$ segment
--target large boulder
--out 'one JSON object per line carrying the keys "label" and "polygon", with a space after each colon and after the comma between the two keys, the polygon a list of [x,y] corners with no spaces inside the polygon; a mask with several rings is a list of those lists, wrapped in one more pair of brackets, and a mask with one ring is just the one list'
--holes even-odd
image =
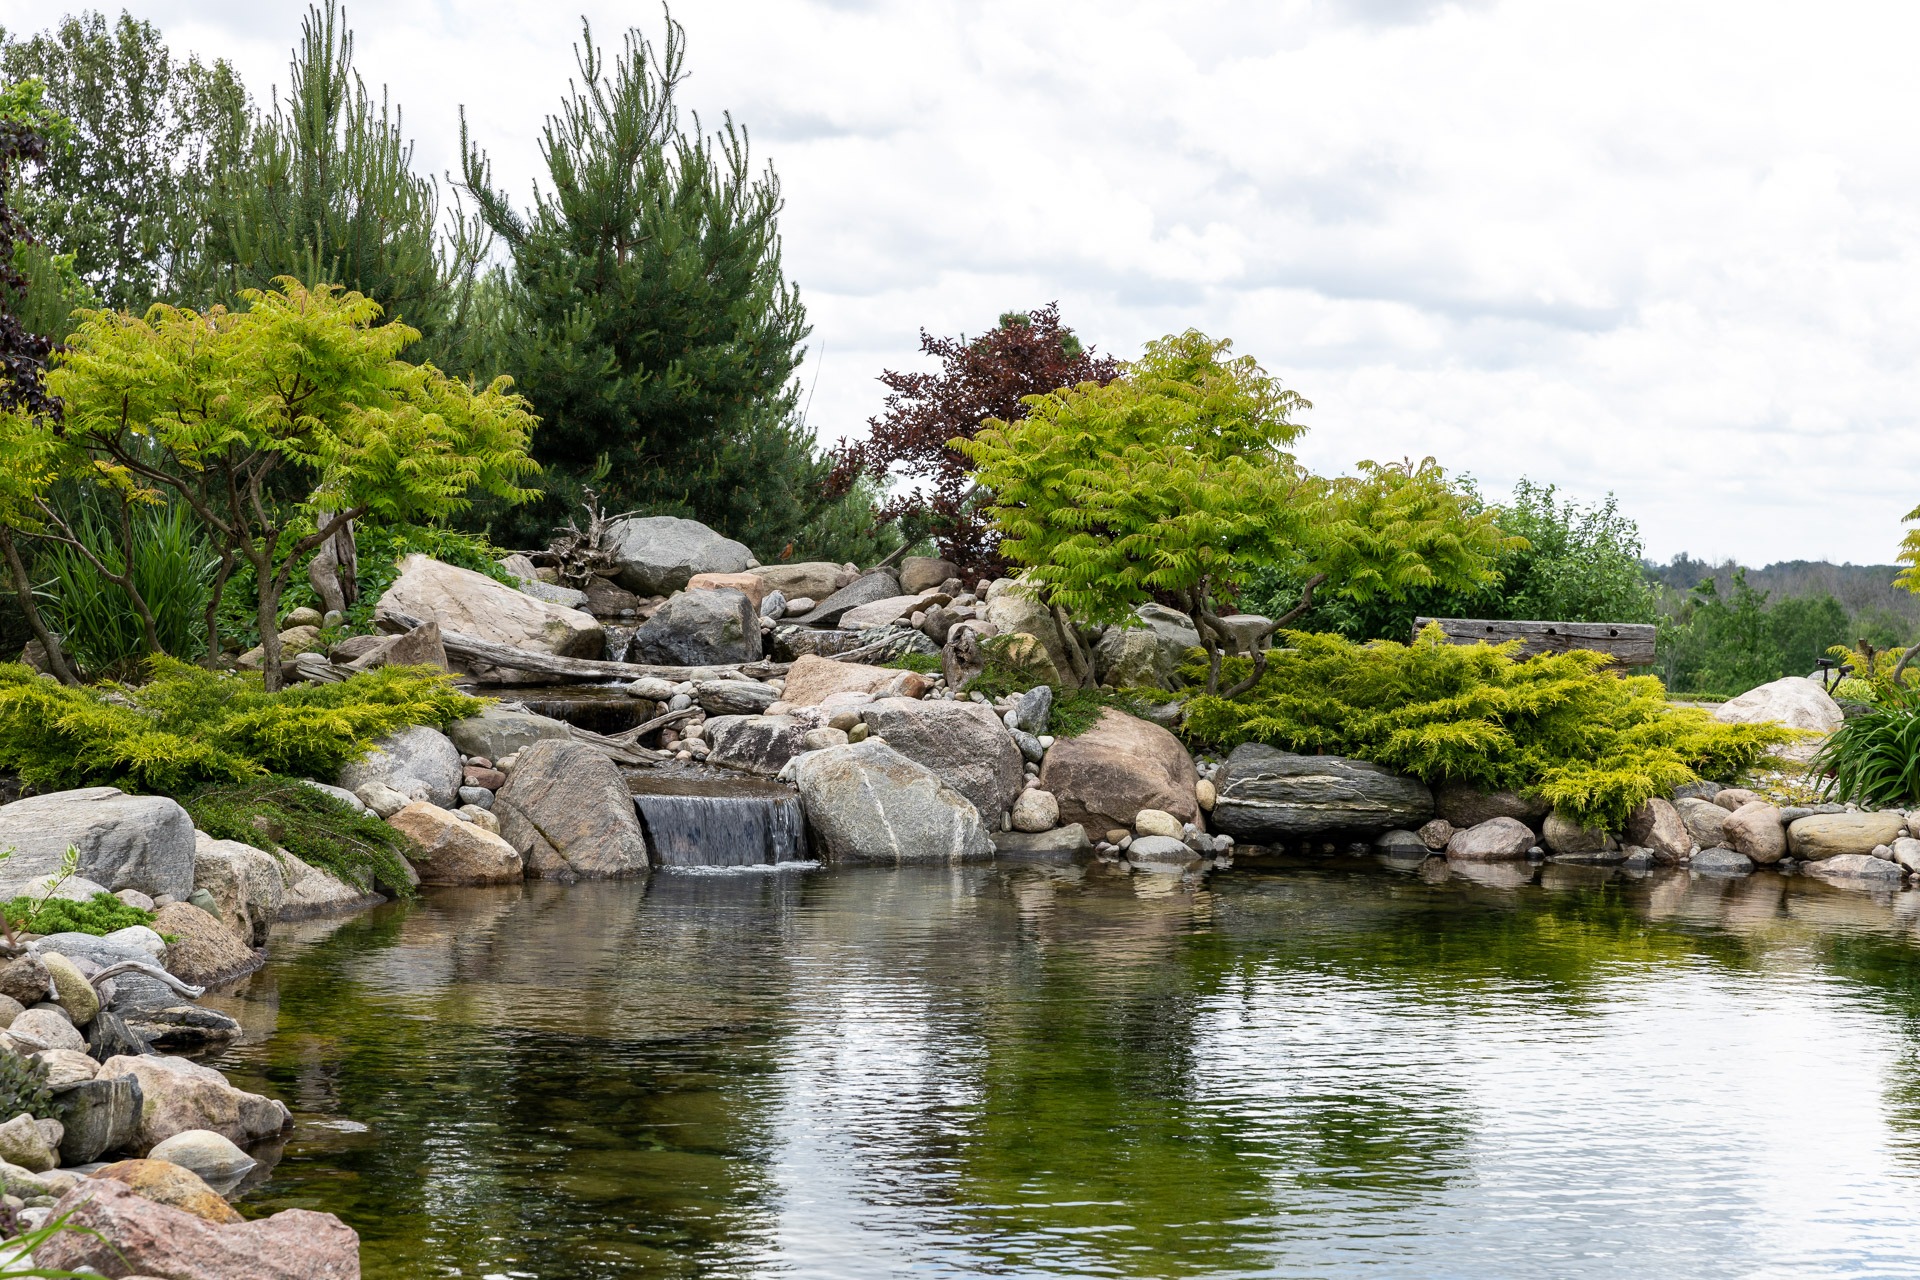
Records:
{"label": "large boulder", "polygon": [[908,620],[914,614],[948,602],[949,598],[939,593],[928,592],[887,597],[847,610],[837,622],[841,629],[863,631],[886,627],[896,622]]}
{"label": "large boulder", "polygon": [[1470,828],[1498,817],[1514,818],[1538,831],[1551,810],[1551,804],[1545,800],[1524,797],[1510,790],[1484,791],[1468,783],[1452,782],[1440,785],[1434,792],[1436,814],[1458,828]]}
{"label": "large boulder", "polygon": [[350,640],[366,639],[372,642],[363,646],[355,644],[355,653],[348,664],[358,670],[368,670],[385,666],[430,666],[445,670],[452,669],[438,622],[429,620],[401,634],[376,637],[351,637]]}
{"label": "large boulder", "polygon": [[939,588],[950,580],[960,578],[960,568],[952,562],[941,558],[909,556],[900,561],[899,579],[902,591],[914,594]]}
{"label": "large boulder", "polygon": [[870,729],[881,736],[892,749],[930,770],[973,803],[989,826],[994,829],[1020,792],[1024,779],[1023,758],[1006,726],[987,706],[967,700],[922,700],[910,698],[886,698],[865,707],[860,713]]}
{"label": "large boulder", "polygon": [[992,858],[994,846],[975,806],[928,769],[880,742],[865,742],[808,752],[796,760],[795,779],[807,821],[828,859],[840,862],[896,864],[926,863],[943,864]]}
{"label": "large boulder", "polygon": [[828,596],[810,612],[798,619],[799,624],[809,627],[834,627],[844,614],[860,606],[901,595],[898,580],[889,571],[877,570],[862,576]]}
{"label": "large boulder", "polygon": [[229,1191],[257,1166],[258,1162],[224,1136],[207,1130],[190,1130],[175,1135],[154,1147],[148,1154],[150,1159],[172,1163],[188,1170],[222,1193]]}
{"label": "large boulder", "polygon": [[1445,852],[1450,861],[1473,862],[1507,861],[1525,858],[1536,842],[1533,829],[1517,818],[1501,814],[1469,827],[1456,830],[1450,836]]}
{"label": "large boulder", "polygon": [[1802,869],[1804,874],[1855,887],[1898,889],[1906,876],[1905,870],[1895,861],[1875,857],[1866,853],[1844,853],[1806,863]]}
{"label": "large boulder", "polygon": [[842,662],[806,653],[796,659],[787,674],[781,699],[793,706],[815,706],[837,693],[865,693],[880,698],[902,696],[918,699],[933,687],[933,680],[920,673],[857,663]]}
{"label": "large boulder", "polygon": [[357,888],[344,882],[332,873],[309,864],[282,849],[277,855],[281,861],[286,887],[277,920],[294,921],[352,912],[385,901],[384,896],[370,888]]}
{"label": "large boulder", "polygon": [[270,853],[236,841],[217,840],[196,831],[195,868],[195,888],[207,890],[218,908],[220,921],[250,946],[264,946],[270,929],[285,902],[285,874],[282,864]]}
{"label": "large boulder", "polygon": [[750,680],[706,680],[696,682],[692,696],[695,702],[711,716],[730,715],[756,715],[762,713],[782,696],[768,684]]}
{"label": "large boulder", "polygon": [[665,516],[624,519],[613,523],[607,530],[607,544],[619,566],[614,576],[620,585],[641,595],[663,595],[683,590],[694,575],[703,573],[730,574],[747,571],[755,559],[746,545],[724,537],[697,521]]}
{"label": "large boulder", "polygon": [[528,876],[563,879],[616,877],[644,871],[648,865],[648,851],[633,800],[619,771],[606,755],[582,743],[546,740],[525,748],[506,786],[496,793],[493,811],[500,823],[500,836],[521,854]]}
{"label": "large boulder", "polygon": [[411,862],[423,885],[476,885],[514,882],[523,878],[523,862],[517,849],[500,837],[429,803],[412,802],[387,819],[389,824],[413,839],[419,851]]}
{"label": "large boulder", "polygon": [[996,860],[1070,864],[1089,860],[1093,853],[1092,843],[1084,828],[1075,824],[1038,831],[1017,830],[990,833],[996,851]]}
{"label": "large boulder", "polygon": [[1788,848],[1793,857],[1814,861],[1850,854],[1870,854],[1875,847],[1892,843],[1905,834],[1905,817],[1899,812],[1856,812],[1813,815],[1797,819],[1787,827]]}
{"label": "large boulder", "polygon": [[1039,784],[1058,798],[1062,824],[1080,824],[1091,832],[1132,827],[1140,808],[1160,809],[1187,823],[1202,821],[1196,795],[1197,775],[1189,753],[1167,729],[1108,708],[1103,711],[1094,726],[1076,737],[1059,738],[1046,753]]}
{"label": "large boulder", "polygon": [[140,1120],[126,1148],[141,1154],[176,1134],[195,1129],[211,1130],[242,1146],[278,1134],[291,1124],[291,1114],[282,1102],[236,1088],[217,1070],[185,1058],[150,1055],[112,1057],[102,1063],[97,1080],[131,1075],[139,1082],[141,1097]]}
{"label": "large boulder", "polygon": [[791,760],[805,750],[803,739],[810,725],[790,716],[737,715],[713,717],[707,720],[704,733],[710,748],[706,763],[770,777],[779,774]]}
{"label": "large boulder", "polygon": [[1199,634],[1188,616],[1166,606],[1150,602],[1135,609],[1136,624],[1106,628],[1095,647],[1096,666],[1101,683],[1113,687],[1155,687],[1171,689],[1179,685],[1178,669],[1190,650],[1200,644]]}
{"label": "large boulder", "polygon": [[727,588],[680,592],[667,601],[633,635],[629,650],[631,662],[681,666],[732,664],[758,660],[761,656],[761,634],[756,609],[747,594]]}
{"label": "large boulder", "polygon": [[79,852],[78,874],[112,890],[133,889],[153,897],[163,895],[184,898],[193,891],[194,825],[184,809],[172,799],[155,796],[131,796],[111,787],[93,787],[29,797],[0,807],[0,847],[14,851],[0,865],[0,901],[17,895],[34,878],[57,873],[69,846]]}
{"label": "large boulder", "polygon": [[838,564],[826,562],[803,562],[791,564],[762,565],[749,570],[766,584],[769,591],[778,591],[790,600],[804,599],[825,602],[837,592],[857,579],[859,575]]}
{"label": "large boulder", "polygon": [[451,722],[445,732],[461,754],[480,757],[496,762],[539,741],[552,739],[565,740],[570,738],[570,728],[564,721],[528,712],[509,711],[496,706],[488,706],[480,714]]}
{"label": "large boulder", "polygon": [[1629,817],[1626,830],[1627,844],[1649,849],[1659,861],[1670,863],[1690,857],[1694,841],[1690,830],[1674,806],[1664,799],[1655,797],[1637,807]]}
{"label": "large boulder", "polygon": [[1034,637],[1044,649],[1049,660],[1058,672],[1066,673],[1074,670],[1058,625],[1050,608],[1029,594],[1029,588],[1018,579],[1001,578],[991,582],[985,604],[985,618],[1001,635],[1024,634]]}
{"label": "large boulder", "polygon": [[136,1158],[118,1161],[94,1172],[91,1177],[121,1182],[148,1200],[189,1213],[206,1221],[223,1224],[244,1222],[242,1216],[194,1171],[164,1158]]}
{"label": "large boulder", "polygon": [[[600,623],[586,612],[537,599],[483,574],[438,562],[424,555],[411,554],[401,559],[399,576],[376,604],[376,619],[389,630],[403,630],[418,622],[436,621],[442,633],[454,633],[525,651],[592,659],[603,656],[606,636]],[[536,683],[549,678],[512,669],[468,664],[476,676],[501,683]]]}
{"label": "large boulder", "polygon": [[1729,811],[1709,800],[1697,797],[1682,797],[1674,802],[1674,807],[1685,824],[1692,839],[1702,850],[1725,847],[1724,825]]}
{"label": "large boulder", "polygon": [[1802,677],[1786,677],[1753,689],[1715,708],[1714,718],[1724,723],[1777,723],[1788,727],[1826,733],[1838,729],[1845,718],[1839,707],[1818,682]]}
{"label": "large boulder", "polygon": [[166,963],[167,970],[183,981],[203,986],[217,985],[248,973],[264,964],[264,957],[218,918],[191,903],[177,902],[160,908],[153,923],[155,930],[169,939]]}
{"label": "large boulder", "polygon": [[192,1277],[196,1280],[358,1280],[361,1274],[358,1235],[335,1215],[291,1208],[265,1218],[229,1224],[212,1223],[187,1211],[153,1201],[116,1179],[85,1179],[54,1204],[52,1216],[64,1219],[70,1227],[34,1250],[37,1264],[75,1272],[83,1266],[106,1276]]}
{"label": "large boulder", "polygon": [[457,804],[457,792],[462,780],[460,753],[448,736],[429,726],[411,726],[384,737],[363,757],[342,767],[336,780],[338,785],[356,793],[366,783],[380,783],[411,799],[423,799],[444,808]]}
{"label": "large boulder", "polygon": [[1215,779],[1217,798],[1211,815],[1214,828],[1244,842],[1269,844],[1336,831],[1368,836],[1394,828],[1417,827],[1433,816],[1433,796],[1422,782],[1374,763],[1333,756],[1298,756],[1255,742],[1236,747],[1223,770]]}
{"label": "large boulder", "polygon": [[1543,825],[1542,842],[1548,851],[1557,855],[1573,855],[1599,853],[1617,849],[1618,845],[1604,828],[1584,826],[1567,814],[1555,809],[1547,817]]}
{"label": "large boulder", "polygon": [[144,1098],[139,1080],[131,1075],[96,1076],[69,1085],[54,1094],[63,1121],[63,1133],[59,1148],[60,1163],[69,1167],[96,1160],[108,1152],[119,1150],[133,1140],[141,1117]]}
{"label": "large boulder", "polygon": [[1763,801],[1756,800],[1743,805],[1726,816],[1722,824],[1722,834],[1725,845],[1758,864],[1765,865],[1777,862],[1787,854],[1787,841],[1779,808]]}
{"label": "large boulder", "polygon": [[750,572],[735,573],[696,573],[688,582],[686,590],[730,589],[739,591],[748,597],[757,613],[770,590],[763,579]]}

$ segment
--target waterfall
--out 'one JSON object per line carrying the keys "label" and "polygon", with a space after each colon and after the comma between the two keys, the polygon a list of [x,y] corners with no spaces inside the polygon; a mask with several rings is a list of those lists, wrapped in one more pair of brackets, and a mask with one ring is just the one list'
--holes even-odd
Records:
{"label": "waterfall", "polygon": [[631,778],[635,803],[644,826],[653,863],[662,867],[728,867],[767,866],[807,859],[808,851],[804,819],[797,796],[785,786],[753,780],[697,777],[653,778],[642,775]]}

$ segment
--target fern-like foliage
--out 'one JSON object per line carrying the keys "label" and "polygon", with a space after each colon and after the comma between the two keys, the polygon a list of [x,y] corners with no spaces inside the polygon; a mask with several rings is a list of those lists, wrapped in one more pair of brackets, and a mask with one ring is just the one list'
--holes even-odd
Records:
{"label": "fern-like foliage", "polygon": [[1227,749],[1252,740],[1299,752],[1354,756],[1401,770],[1432,784],[1454,781],[1539,795],[1581,823],[1618,829],[1636,806],[1685,782],[1730,776],[1799,734],[1773,725],[1722,725],[1703,709],[1674,706],[1654,677],[1621,678],[1603,672],[1606,656],[1585,651],[1517,660],[1518,642],[1500,646],[1448,644],[1435,626],[1410,645],[1378,641],[1363,646],[1334,635],[1287,633],[1288,648],[1272,654],[1261,682],[1241,698],[1194,698],[1185,725],[1191,738]]}

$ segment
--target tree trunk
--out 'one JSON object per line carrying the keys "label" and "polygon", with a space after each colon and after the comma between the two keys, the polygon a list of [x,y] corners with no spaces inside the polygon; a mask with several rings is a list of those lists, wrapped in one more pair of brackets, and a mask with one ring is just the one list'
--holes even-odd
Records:
{"label": "tree trunk", "polygon": [[259,586],[256,618],[261,637],[263,674],[267,693],[280,691],[285,683],[282,665],[282,653],[277,624],[277,609],[284,588],[277,575],[269,574],[260,563],[255,561],[256,575]]}
{"label": "tree trunk", "polygon": [[225,589],[235,564],[235,558],[230,550],[223,548],[216,573],[212,592],[205,613],[205,621],[207,633],[207,656],[205,665],[211,670],[218,667],[222,652],[218,627],[218,616]]}
{"label": "tree trunk", "polygon": [[45,624],[33,599],[31,582],[9,529],[0,525],[0,553],[4,553],[12,581],[30,628],[45,650],[47,662],[55,678],[65,685],[79,685],[78,680],[68,662],[58,639]]}
{"label": "tree trunk", "polygon": [[1090,688],[1095,684],[1093,662],[1082,646],[1072,620],[1065,610],[1056,604],[1051,610],[1072,670],[1068,673],[1078,688]]}

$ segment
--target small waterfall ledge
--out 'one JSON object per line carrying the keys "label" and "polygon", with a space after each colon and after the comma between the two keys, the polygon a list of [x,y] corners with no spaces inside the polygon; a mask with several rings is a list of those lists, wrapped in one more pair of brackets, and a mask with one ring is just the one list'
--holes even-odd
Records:
{"label": "small waterfall ledge", "polygon": [[806,861],[809,855],[805,821],[797,795],[785,785],[761,780],[682,770],[650,770],[629,774],[629,786],[645,832],[653,865],[660,867],[759,867]]}

